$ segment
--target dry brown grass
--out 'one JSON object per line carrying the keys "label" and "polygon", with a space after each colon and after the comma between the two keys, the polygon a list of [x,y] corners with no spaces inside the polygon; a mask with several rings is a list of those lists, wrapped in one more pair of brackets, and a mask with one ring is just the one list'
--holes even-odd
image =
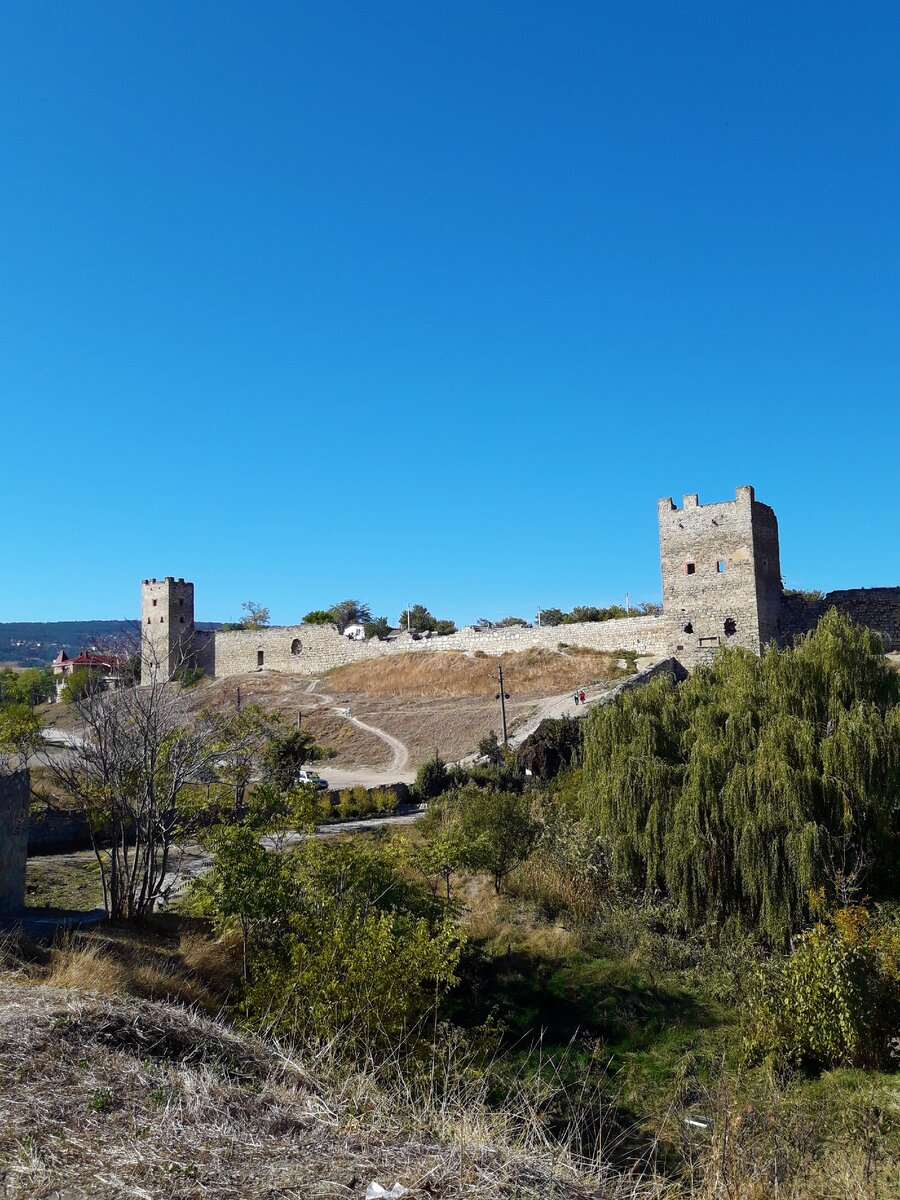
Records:
{"label": "dry brown grass", "polygon": [[386,656],[382,659],[362,661],[334,669],[328,674],[327,685],[330,690],[376,696],[408,697],[418,699],[477,697],[492,695],[496,690],[498,664],[502,663],[506,688],[521,698],[540,698],[620,676],[616,655],[579,648],[577,653],[534,648],[497,657],[486,657],[457,650],[415,652]]}
{"label": "dry brown grass", "polygon": [[2,974],[8,978],[12,970],[17,978],[36,984],[85,991],[102,995],[174,1001],[216,1014],[233,988],[240,972],[240,952],[235,937],[212,938],[204,924],[188,918],[167,915],[154,918],[146,924],[106,923],[61,935],[46,952],[30,953],[27,948],[17,953],[15,938],[6,940]]}
{"label": "dry brown grass", "polygon": [[[365,694],[343,693],[340,700],[350,705],[355,716],[399,738],[409,749],[409,767],[414,768],[433,755],[436,748],[445,761],[454,761],[472,752],[479,742],[491,729],[500,730],[499,705],[492,698],[425,699],[407,700],[386,696],[380,698]],[[517,721],[527,718],[534,710],[534,705],[513,700],[506,705],[510,729]]]}
{"label": "dry brown grass", "polygon": [[584,1200],[598,1193],[540,1135],[537,1125],[528,1132],[500,1114],[466,1104],[409,1107],[401,1091],[387,1095],[365,1063],[351,1073],[324,1048],[318,1056],[298,1062],[267,1046],[179,1009],[143,1002],[123,1003],[49,987],[27,988],[0,984],[0,1098],[5,1116],[0,1131],[0,1163],[9,1200],[55,1195],[102,1200],[131,1196],[146,1198],[213,1196],[227,1200],[276,1197],[361,1197],[372,1178],[390,1186],[397,1178],[410,1190],[408,1199],[482,1197]]}
{"label": "dry brown grass", "polygon": [[259,704],[264,710],[281,712],[290,724],[295,724],[299,710],[303,727],[311,733],[318,744],[337,751],[334,766],[386,766],[391,759],[391,751],[383,740],[345,720],[325,705],[315,692],[309,693],[310,679],[271,673],[261,673],[204,683],[188,692],[192,709],[196,711],[206,708],[219,712],[235,706],[238,686],[240,687],[242,704]]}

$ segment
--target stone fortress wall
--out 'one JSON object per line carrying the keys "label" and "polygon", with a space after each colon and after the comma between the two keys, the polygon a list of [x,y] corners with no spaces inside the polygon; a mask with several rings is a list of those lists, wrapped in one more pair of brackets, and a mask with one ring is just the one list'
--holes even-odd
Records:
{"label": "stone fortress wall", "polygon": [[656,616],[641,616],[616,620],[551,627],[525,628],[520,627],[478,631],[469,630],[450,635],[414,637],[403,631],[386,640],[353,641],[337,633],[333,627],[306,625],[266,628],[259,631],[220,631],[202,645],[197,655],[197,665],[207,674],[219,678],[263,669],[302,675],[315,675],[332,668],[357,661],[377,659],[390,654],[441,650],[480,651],[494,656],[535,647],[555,649],[562,643],[604,651],[628,649],[653,656],[665,653],[669,638],[666,620]]}
{"label": "stone fortress wall", "polygon": [[10,772],[0,772],[0,917],[16,916],[24,906],[25,898],[30,783],[28,770],[24,769]]}
{"label": "stone fortress wall", "polygon": [[674,657],[688,669],[710,660],[721,644],[741,645],[757,654],[772,640],[783,644],[811,627],[833,605],[882,634],[888,648],[900,646],[900,588],[859,589],[830,593],[822,600],[811,601],[782,593],[778,524],[773,509],[756,500],[753,487],[737,487],[734,500],[701,505],[696,494],[685,495],[680,509],[668,497],[658,502],[664,614],[552,627],[465,630],[445,637],[396,633],[385,641],[354,641],[339,634],[334,627],[306,625],[209,632],[193,629],[193,585],[182,579],[148,580],[142,584],[142,627],[155,657],[171,671],[189,654],[208,676],[226,677],[265,669],[311,677],[343,664],[399,653],[442,650],[485,653],[492,656],[538,647],[555,649],[562,644],[605,651],[628,650],[647,655]]}

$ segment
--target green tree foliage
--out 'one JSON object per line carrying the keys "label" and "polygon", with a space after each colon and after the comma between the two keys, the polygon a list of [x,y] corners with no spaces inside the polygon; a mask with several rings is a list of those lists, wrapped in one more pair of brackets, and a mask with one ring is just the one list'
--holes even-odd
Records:
{"label": "green tree foliage", "polygon": [[461,792],[453,804],[455,836],[464,848],[464,864],[473,870],[488,872],[494,883],[495,891],[499,894],[503,881],[513,869],[528,857],[539,831],[539,823],[532,818],[529,798],[514,792],[497,792],[471,788]]}
{"label": "green tree foliage", "polygon": [[819,589],[805,589],[783,588],[783,595],[790,597],[798,597],[809,602],[813,602],[824,599],[825,593]]}
{"label": "green tree foliage", "polygon": [[356,599],[349,599],[332,605],[329,611],[331,620],[337,627],[339,632],[343,633],[348,626],[355,624],[360,624],[364,625],[371,620],[371,612],[369,606]]}
{"label": "green tree foliage", "polygon": [[42,669],[28,668],[20,671],[6,669],[0,672],[0,706],[7,704],[18,704],[33,705],[45,702],[55,694],[55,682],[51,668]]}
{"label": "green tree foliage", "polygon": [[897,883],[898,843],[895,807],[900,784],[900,713],[897,676],[886,665],[877,636],[831,609],[814,632],[792,649],[769,648],[761,659],[739,648],[721,650],[711,668],[700,668],[680,687],[663,678],[625,694],[617,703],[594,710],[586,721],[583,807],[612,846],[617,868],[634,886],[669,894],[692,927],[736,922],[781,944],[806,916],[808,893],[868,864],[868,885],[883,889]]}
{"label": "green tree foliage", "polygon": [[14,764],[24,767],[43,744],[40,719],[34,714],[29,705],[8,703],[0,707],[0,767],[7,768]]}
{"label": "green tree foliage", "polygon": [[493,729],[490,733],[481,739],[478,744],[478,755],[488,763],[494,765],[500,765],[504,759],[504,753],[499,741],[498,736]]}
{"label": "green tree foliage", "polygon": [[330,610],[312,610],[305,615],[302,620],[304,624],[317,625],[329,625],[334,623],[334,618]]}
{"label": "green tree foliage", "polygon": [[576,606],[569,613],[557,608],[541,609],[541,626],[550,626],[577,623],[592,623],[643,615],[658,615],[662,610],[661,604],[646,601],[627,607],[617,604],[605,607],[589,606]]}
{"label": "green tree foliage", "polygon": [[[209,831],[208,841],[213,852],[212,869],[193,886],[196,908],[211,915],[219,928],[240,927],[244,943],[245,981],[243,1001],[248,1019],[259,1027],[290,1036],[341,1037],[352,1044],[357,1038],[367,1046],[390,1042],[437,1003],[443,991],[452,984],[463,937],[431,894],[407,881],[402,861],[378,846],[352,842],[329,844],[310,839],[291,844],[278,833],[291,818],[290,803],[274,820],[257,806],[242,823],[228,823]],[[262,848],[259,838],[268,833],[270,849]]]}
{"label": "green tree foliage", "polygon": [[439,796],[447,789],[450,781],[447,774],[446,764],[436,751],[434,756],[419,767],[412,790],[420,802],[427,802]]}
{"label": "green tree foliage", "polygon": [[385,640],[391,632],[391,628],[390,623],[385,616],[379,616],[374,618],[365,624],[365,636],[367,640],[374,638],[378,640]]}
{"label": "green tree foliage", "polygon": [[900,931],[895,920],[874,916],[860,906],[846,906],[827,914],[799,938],[790,956],[772,959],[761,967],[747,992],[748,1017],[744,1047],[751,1062],[770,1057],[810,1070],[846,1066],[887,1068],[894,1065],[897,1032],[900,1027]]}
{"label": "green tree foliage", "polygon": [[416,604],[401,613],[398,623],[401,629],[409,629],[414,632],[419,633],[431,632],[441,634],[450,634],[456,632],[456,627],[454,621],[437,619],[424,605]]}
{"label": "green tree foliage", "polygon": [[106,686],[104,677],[102,672],[85,668],[78,668],[65,678],[65,682],[60,693],[60,700],[66,704],[75,704],[92,693],[104,690]]}
{"label": "green tree foliage", "polygon": [[317,748],[310,733],[301,729],[292,729],[285,731],[273,731],[259,757],[259,763],[264,781],[272,783],[284,790],[288,790],[295,785],[298,772],[308,762],[314,761],[317,756]]}

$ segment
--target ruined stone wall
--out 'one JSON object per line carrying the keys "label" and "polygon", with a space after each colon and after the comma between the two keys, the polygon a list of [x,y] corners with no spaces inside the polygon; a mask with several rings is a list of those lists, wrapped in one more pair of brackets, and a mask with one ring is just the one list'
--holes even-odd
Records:
{"label": "ruined stone wall", "polygon": [[788,595],[784,597],[782,616],[784,640],[789,641],[797,635],[812,630],[823,614],[833,607],[880,634],[886,650],[900,650],[900,587],[877,587],[831,591],[821,599],[810,600],[798,595]]}
{"label": "ruined stone wall", "polygon": [[766,639],[775,636],[781,594],[777,523],[773,510],[755,501],[753,487],[738,487],[733,501],[701,505],[697,494],[685,495],[681,510],[668,497],[658,502],[664,615],[671,630],[669,649],[689,666],[710,660],[721,644],[741,645],[757,653]]}
{"label": "ruined stone wall", "polygon": [[30,785],[28,770],[20,770],[9,773],[0,773],[0,916],[15,915],[24,907]]}
{"label": "ruined stone wall", "polygon": [[198,662],[207,674],[220,678],[263,669],[302,675],[315,675],[346,663],[380,658],[392,654],[441,650],[480,651],[492,656],[538,647],[556,649],[561,643],[604,651],[627,649],[652,655],[665,654],[670,640],[667,622],[660,616],[639,616],[634,618],[548,627],[465,631],[451,635],[414,638],[410,633],[401,633],[387,641],[351,641],[329,626],[304,625],[268,628],[256,631],[219,631],[198,653]]}

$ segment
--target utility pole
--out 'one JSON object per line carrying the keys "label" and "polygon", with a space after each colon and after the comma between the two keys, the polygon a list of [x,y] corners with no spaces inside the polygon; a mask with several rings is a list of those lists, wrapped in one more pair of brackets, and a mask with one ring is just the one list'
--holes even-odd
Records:
{"label": "utility pole", "polygon": [[502,661],[498,667],[498,678],[500,691],[495,698],[499,698],[501,703],[502,736],[504,748],[508,748],[507,723],[506,719],[505,700],[509,698],[508,694],[504,692],[504,687],[502,665]]}
{"label": "utility pole", "polygon": [[236,709],[238,713],[241,711],[241,698],[240,685],[238,685],[236,692]]}
{"label": "utility pole", "polygon": [[625,597],[625,601],[626,613],[630,613],[629,593],[626,591]]}
{"label": "utility pole", "polygon": [[537,620],[537,626],[541,628],[541,609],[542,608],[538,607],[536,616]]}

